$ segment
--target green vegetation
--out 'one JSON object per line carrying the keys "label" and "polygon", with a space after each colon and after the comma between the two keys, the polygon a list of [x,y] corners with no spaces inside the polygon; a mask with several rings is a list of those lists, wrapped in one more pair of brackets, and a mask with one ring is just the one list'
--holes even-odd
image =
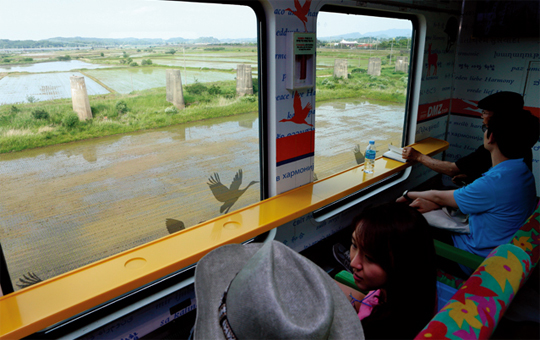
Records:
{"label": "green vegetation", "polygon": [[33,111],[32,112],[32,116],[37,120],[45,120],[49,119],[50,116],[49,116],[48,112],[42,109],[37,109]]}
{"label": "green vegetation", "polygon": [[74,113],[67,113],[62,119],[62,125],[67,128],[69,129],[73,128],[78,125],[79,121],[78,115]]}
{"label": "green vegetation", "polygon": [[29,103],[33,103],[38,101],[38,100],[35,96],[29,95],[26,98],[26,99]]}
{"label": "green vegetation", "polygon": [[406,91],[408,79],[407,74],[400,72],[394,72],[394,66],[382,67],[381,76],[374,76],[368,75],[366,69],[355,68],[350,71],[348,79],[336,78],[332,76],[317,78],[317,102],[336,99],[355,98],[360,98],[373,99],[397,103],[404,104],[406,99]]}
{"label": "green vegetation", "polygon": [[[92,120],[80,121],[72,109],[71,99],[66,99],[25,104],[0,106],[0,153],[16,151],[74,141],[167,126],[177,124],[256,111],[258,109],[256,96],[235,97],[236,86],[235,81],[215,82],[208,86],[198,83],[192,85],[193,93],[188,85],[184,89],[184,100],[187,108],[179,110],[166,101],[165,87],[136,92],[127,95],[114,94],[91,96],[90,100],[93,116]],[[209,89],[213,89],[214,94],[210,94]]]}
{"label": "green vegetation", "polygon": [[[0,106],[0,153],[15,151],[116,134],[161,127],[193,121],[257,111],[257,95],[237,98],[235,80],[209,83],[197,82],[184,86],[185,110],[179,110],[166,101],[165,88],[154,88],[127,94],[113,93],[90,97],[93,119],[81,122],[72,110],[71,99],[40,101],[32,95],[27,95],[25,104],[7,105]],[[376,50],[324,48],[317,49],[317,70],[316,87],[318,103],[330,100],[352,98],[363,98],[403,104],[405,100],[408,74],[394,71],[395,56],[402,55],[394,43],[394,50]],[[76,59],[115,66],[104,71],[96,70],[84,71],[86,76],[93,75],[97,81],[103,81],[101,72],[112,73],[115,69],[126,70],[131,65],[142,65],[141,72],[160,72],[172,66],[159,65],[158,60],[174,60],[209,50],[213,55],[241,51],[249,58],[257,55],[252,45],[223,44],[218,47],[198,46],[153,46],[142,51],[152,54],[155,64],[147,55],[132,57],[138,48],[69,51],[71,55],[63,55],[59,52],[51,53],[47,61]],[[336,58],[348,59],[348,79],[337,79],[333,77],[333,65]],[[366,75],[369,57],[380,57],[383,63],[381,77]],[[9,59],[17,63],[29,62],[24,55],[0,55],[0,63]],[[258,92],[258,82],[254,79],[254,93]],[[145,82],[152,81],[152,77],[146,77]]]}

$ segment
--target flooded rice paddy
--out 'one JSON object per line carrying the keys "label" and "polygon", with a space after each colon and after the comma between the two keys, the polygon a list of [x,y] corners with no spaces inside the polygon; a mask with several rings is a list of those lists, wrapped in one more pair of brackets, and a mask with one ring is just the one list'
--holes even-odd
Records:
{"label": "flooded rice paddy", "polygon": [[[188,227],[219,215],[222,203],[217,201],[208,184],[210,176],[217,172],[224,185],[228,187],[239,169],[243,171],[242,189],[252,181],[259,181],[259,160],[258,117],[255,112],[241,115],[172,126],[167,128],[95,139],[14,153],[0,155],[0,182],[2,186],[0,205],[0,238],[15,289],[18,279],[29,272],[46,279],[169,234],[165,222],[168,218],[180,220]],[[376,139],[379,152],[384,151],[385,143],[400,144],[403,110],[401,106],[375,104],[363,101],[349,101],[328,102],[317,106],[315,172],[320,179],[331,173],[356,165],[353,149],[359,143],[363,150],[369,139]],[[233,206],[233,210],[257,202],[261,197],[257,184],[248,188]]]}
{"label": "flooded rice paddy", "polygon": [[[109,93],[106,87],[124,95],[134,91],[145,90],[166,85],[166,69],[159,67],[146,67],[142,68],[130,67],[108,70],[112,66],[108,65],[93,64],[75,60],[69,61],[56,61],[14,66],[0,66],[0,105],[27,103],[30,96],[34,97],[33,101],[40,101],[67,98],[71,98],[71,87],[69,77],[73,75],[85,76],[86,87],[89,95],[104,94]],[[182,70],[182,84],[187,85],[197,82],[205,83],[217,81],[232,80],[236,79],[236,72],[223,72],[202,69],[207,68],[230,70],[234,70],[242,60],[252,64],[254,77],[256,73],[256,62],[249,57],[239,58],[221,56],[223,58],[209,58],[197,61],[192,59],[186,62],[180,59],[155,59],[154,64],[174,66],[184,66],[192,68]],[[64,71],[85,69],[79,72],[64,72]],[[26,74],[9,74],[17,72],[29,72]],[[94,79],[105,85],[105,87],[94,81]],[[192,69],[199,66],[199,70]]]}
{"label": "flooded rice paddy", "polygon": [[[70,76],[83,76],[83,74],[76,72],[60,72],[58,73],[44,73],[9,75],[0,79],[0,105],[23,103],[29,103],[29,97],[33,97],[35,101],[43,101],[66,98],[71,98],[71,93]],[[92,79],[85,77],[85,82],[88,95],[106,94],[110,92]]]}
{"label": "flooded rice paddy", "polygon": [[404,120],[404,106],[381,104],[371,101],[353,101],[349,99],[324,103],[317,105],[316,112],[315,149],[315,164],[314,171],[318,179],[321,179],[354,166],[358,165],[354,147],[358,146],[363,154],[370,140],[374,140],[377,152],[377,157],[388,150],[388,144],[401,145]]}
{"label": "flooded rice paddy", "polygon": [[236,70],[237,66],[239,63],[251,65],[253,70],[257,68],[257,63],[256,59],[251,60],[247,59],[221,58],[215,58],[204,60],[196,59],[198,60],[189,60],[191,59],[183,60],[179,58],[177,59],[156,59],[152,61],[156,64],[171,66],[187,67],[194,68],[207,68],[229,70]]}
{"label": "flooded rice paddy", "polygon": [[29,64],[24,64],[11,66],[5,65],[0,66],[0,73],[4,72],[8,73],[17,72],[40,73],[51,72],[61,72],[74,70],[81,69],[87,69],[106,68],[111,66],[89,63],[77,60],[72,60],[68,61],[56,61],[39,63]]}
{"label": "flooded rice paddy", "polygon": [[[0,237],[14,284],[27,272],[33,272],[42,279],[52,277],[119,252],[167,235],[166,219],[171,218],[183,221],[187,227],[219,215],[221,203],[216,200],[207,183],[210,176],[217,172],[227,188],[240,168],[243,172],[242,190],[251,181],[259,181],[259,151],[257,114],[253,113],[239,116],[175,126],[169,128],[90,140],[9,154],[0,155],[0,180],[2,187],[0,206]],[[258,186],[253,184],[234,204],[234,209],[256,202],[260,197]]]}
{"label": "flooded rice paddy", "polygon": [[[135,91],[143,90],[158,87],[166,87],[166,68],[129,68],[127,69],[101,70],[93,70],[85,71],[87,74],[98,79],[107,86],[120,93],[126,94]],[[182,84],[187,85],[197,82],[209,82],[229,80],[234,80],[237,74],[235,73],[209,71],[181,70]]]}

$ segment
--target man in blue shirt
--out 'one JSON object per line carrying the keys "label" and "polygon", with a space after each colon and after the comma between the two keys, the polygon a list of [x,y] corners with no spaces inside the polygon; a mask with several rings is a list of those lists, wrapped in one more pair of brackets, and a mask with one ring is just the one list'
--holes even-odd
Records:
{"label": "man in blue shirt", "polygon": [[[473,152],[459,159],[454,162],[439,160],[423,154],[410,147],[403,147],[402,157],[410,161],[420,163],[437,172],[451,177],[454,184],[470,183],[478,178],[492,166],[491,161],[490,153],[481,145]],[[519,113],[524,121],[521,133],[526,134],[530,137],[529,142],[525,146],[528,150],[524,157],[524,161],[532,172],[532,148],[538,140],[539,134],[539,124],[538,119],[527,110],[523,110],[524,102],[522,95],[514,92],[504,91],[492,94],[479,101],[477,107],[483,111],[481,117],[485,125],[491,116],[496,112],[499,114],[510,114]]]}
{"label": "man in blue shirt", "polygon": [[[397,200],[402,202],[413,201],[409,206],[417,208],[422,213],[446,206],[458,208],[464,213],[469,215],[469,222],[470,234],[451,234],[453,243],[456,247],[484,257],[488,255],[490,251],[499,245],[509,242],[512,237],[534,210],[536,203],[536,193],[534,177],[523,161],[524,152],[527,139],[522,132],[523,124],[518,115],[508,114],[500,115],[496,114],[489,119],[487,125],[483,124],[484,136],[483,145],[490,153],[493,166],[479,178],[469,185],[459,189],[442,191],[436,190],[420,192],[407,192]],[[469,274],[472,272],[461,265],[462,270]]]}

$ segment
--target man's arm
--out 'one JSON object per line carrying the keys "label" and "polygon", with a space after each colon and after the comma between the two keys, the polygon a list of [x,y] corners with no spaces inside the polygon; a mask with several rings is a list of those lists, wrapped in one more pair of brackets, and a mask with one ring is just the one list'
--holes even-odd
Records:
{"label": "man's arm", "polygon": [[414,200],[419,199],[424,199],[432,202],[440,206],[447,206],[455,208],[459,208],[454,198],[454,190],[428,190],[430,191],[413,192],[409,191],[408,194],[409,197]]}
{"label": "man's arm", "polygon": [[403,147],[402,157],[405,159],[418,162],[431,169],[437,172],[453,177],[460,173],[459,169],[454,162],[443,161],[435,159],[429,156],[423,154],[411,147]]}

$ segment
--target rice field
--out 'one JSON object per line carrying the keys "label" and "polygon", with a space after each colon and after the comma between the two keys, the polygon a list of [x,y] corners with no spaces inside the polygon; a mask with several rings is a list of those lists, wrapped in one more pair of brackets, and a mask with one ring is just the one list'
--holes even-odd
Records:
{"label": "rice field", "polygon": [[251,65],[253,69],[257,67],[257,63],[256,60],[242,59],[235,59],[229,58],[201,60],[199,59],[195,60],[186,58],[184,61],[183,58],[177,58],[175,59],[152,59],[153,63],[156,64],[170,66],[176,66],[194,68],[207,68],[211,69],[236,70],[238,64],[247,64]]}
{"label": "rice field", "polygon": [[[166,68],[161,68],[146,67],[142,68],[130,68],[107,70],[108,69],[90,70],[84,72],[97,79],[107,86],[122,94],[126,94],[131,92],[153,88],[166,86]],[[185,85],[197,82],[209,82],[231,80],[235,79],[237,73],[231,73],[211,71],[195,70],[182,71],[182,84]]]}
{"label": "rice field", "polygon": [[52,72],[62,72],[80,69],[92,69],[110,67],[110,66],[89,63],[77,60],[71,60],[69,61],[56,61],[39,63],[29,64],[13,65],[15,66],[8,65],[4,65],[0,66],[0,72],[12,73],[15,72],[41,73]]}
{"label": "rice field", "polygon": [[[0,80],[0,105],[20,103],[27,103],[29,98],[34,101],[43,101],[67,98],[71,98],[71,92],[70,77],[74,75],[79,76],[83,76],[83,74],[76,72],[60,72],[58,73],[47,73],[8,75]],[[110,92],[92,79],[85,77],[85,81],[88,95],[106,94]]]}

